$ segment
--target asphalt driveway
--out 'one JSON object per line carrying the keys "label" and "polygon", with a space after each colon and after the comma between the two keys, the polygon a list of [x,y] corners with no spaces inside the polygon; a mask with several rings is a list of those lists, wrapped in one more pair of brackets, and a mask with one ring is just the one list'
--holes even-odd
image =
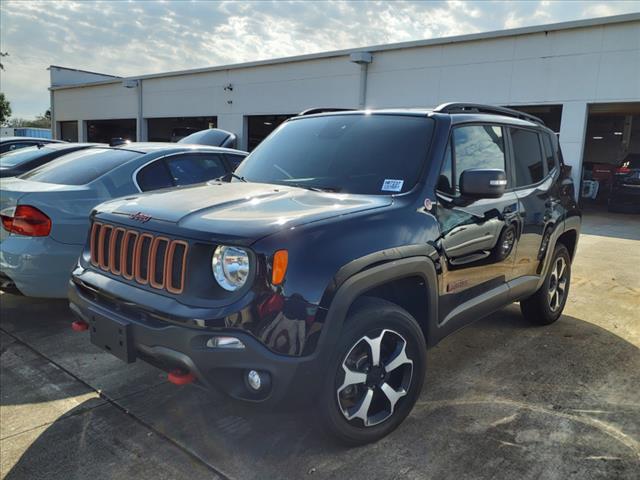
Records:
{"label": "asphalt driveway", "polygon": [[85,333],[74,333],[69,327],[71,317],[65,302],[27,299],[8,295],[0,296],[0,466],[2,479],[163,479],[238,478],[261,479],[294,478],[408,478],[575,479],[606,478],[638,479],[640,470],[640,220],[639,216],[592,214],[586,218],[575,264],[570,297],[562,319],[550,327],[534,327],[523,321],[515,304],[451,336],[428,353],[429,366],[423,394],[412,414],[396,432],[374,445],[345,449],[318,435],[313,426],[314,406],[303,412],[266,412],[245,408],[192,386],[178,387],[168,383],[163,373],[140,362],[128,366],[90,345]]}

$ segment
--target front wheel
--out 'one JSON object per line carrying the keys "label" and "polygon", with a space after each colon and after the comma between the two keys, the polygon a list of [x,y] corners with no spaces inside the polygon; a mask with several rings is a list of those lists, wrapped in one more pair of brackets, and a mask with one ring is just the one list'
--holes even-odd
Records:
{"label": "front wheel", "polygon": [[369,443],[384,437],[396,428],[411,411],[420,393],[424,379],[426,362],[425,341],[421,330],[414,318],[406,311],[393,303],[373,298],[362,299],[347,320],[323,384],[320,401],[322,427],[334,436],[346,443],[354,445]]}
{"label": "front wheel", "polygon": [[565,306],[569,290],[571,275],[571,259],[567,248],[562,244],[557,244],[554,251],[552,262],[544,282],[538,291],[534,295],[527,299],[520,302],[521,310],[526,319],[534,323],[545,325],[555,322],[560,316]]}

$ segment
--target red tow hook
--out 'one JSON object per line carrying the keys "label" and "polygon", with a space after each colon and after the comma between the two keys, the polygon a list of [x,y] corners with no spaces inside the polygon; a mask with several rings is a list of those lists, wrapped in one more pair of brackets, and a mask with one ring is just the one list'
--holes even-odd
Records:
{"label": "red tow hook", "polygon": [[192,383],[195,379],[194,374],[190,372],[186,372],[182,370],[174,370],[168,373],[168,381],[173,384],[178,385],[184,385]]}
{"label": "red tow hook", "polygon": [[89,326],[90,325],[86,322],[82,320],[77,320],[73,322],[72,322],[71,326],[74,331],[79,332],[88,330]]}

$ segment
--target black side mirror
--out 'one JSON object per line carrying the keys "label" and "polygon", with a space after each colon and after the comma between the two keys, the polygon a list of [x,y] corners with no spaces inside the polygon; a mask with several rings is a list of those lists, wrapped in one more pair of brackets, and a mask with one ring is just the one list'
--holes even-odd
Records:
{"label": "black side mirror", "polygon": [[462,172],[460,179],[460,191],[463,197],[482,198],[499,198],[504,194],[507,184],[506,174],[504,170],[496,169],[468,169]]}

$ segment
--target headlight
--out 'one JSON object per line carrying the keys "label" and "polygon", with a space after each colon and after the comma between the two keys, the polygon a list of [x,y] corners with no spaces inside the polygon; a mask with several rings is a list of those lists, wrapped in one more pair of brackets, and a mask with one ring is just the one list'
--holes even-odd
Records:
{"label": "headlight", "polygon": [[240,288],[246,283],[249,272],[249,257],[246,251],[240,248],[228,246],[218,246],[215,251],[212,258],[212,268],[215,279],[221,287],[228,291],[234,291]]}

